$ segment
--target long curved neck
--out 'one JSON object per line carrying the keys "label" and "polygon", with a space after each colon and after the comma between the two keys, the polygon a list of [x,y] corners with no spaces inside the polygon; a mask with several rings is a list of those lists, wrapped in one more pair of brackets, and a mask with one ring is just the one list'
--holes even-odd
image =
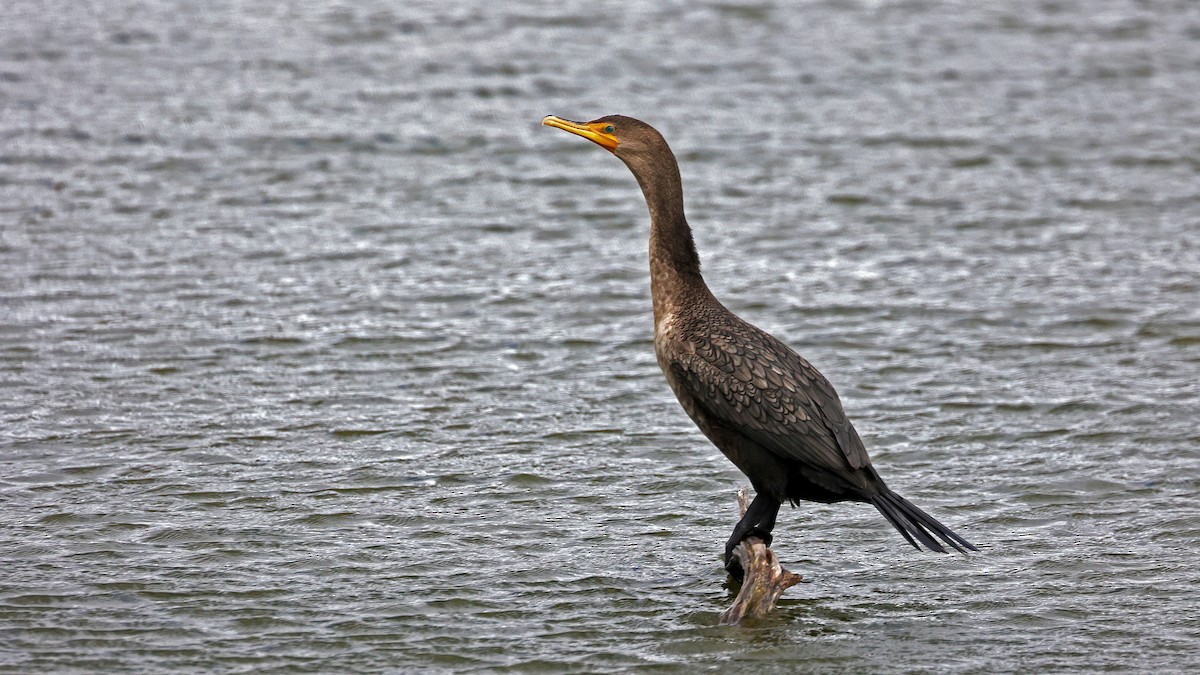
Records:
{"label": "long curved neck", "polygon": [[708,293],[700,271],[700,263],[690,228],[684,215],[682,186],[678,166],[672,154],[668,151],[650,165],[629,164],[643,192],[651,218],[649,249],[652,294],[656,326],[696,292]]}

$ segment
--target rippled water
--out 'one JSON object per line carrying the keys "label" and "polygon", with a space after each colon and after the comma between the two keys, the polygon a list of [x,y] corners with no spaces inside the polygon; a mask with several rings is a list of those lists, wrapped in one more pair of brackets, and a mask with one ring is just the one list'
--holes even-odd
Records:
{"label": "rippled water", "polygon": [[[987,3],[860,2],[603,4],[407,3],[138,3],[6,2],[0,19],[0,668],[12,671],[490,670],[607,672],[628,669],[790,672],[1190,671],[1200,667],[1196,561],[1200,480],[1200,7],[1191,2],[1078,1]],[[775,548],[806,579],[767,621],[735,629],[714,626],[731,599],[718,559],[744,479],[694,430],[663,383],[652,354],[644,205],[628,170],[594,145],[537,124],[545,113],[585,119],[616,112],[643,118],[660,128],[680,155],[691,219],[711,287],[731,308],[794,345],[832,379],[887,481],[983,548],[970,557],[917,554],[866,505],[806,506],[782,512]]]}

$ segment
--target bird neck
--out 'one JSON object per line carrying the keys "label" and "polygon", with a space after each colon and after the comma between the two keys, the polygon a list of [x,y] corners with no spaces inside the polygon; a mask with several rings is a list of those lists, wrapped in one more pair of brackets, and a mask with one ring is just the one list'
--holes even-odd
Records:
{"label": "bird neck", "polygon": [[673,157],[667,157],[668,161],[648,171],[634,171],[644,194],[651,218],[651,227],[649,251],[652,293],[656,324],[675,311],[679,305],[698,293],[707,295],[708,291],[701,275],[700,262],[691,231],[684,214],[682,186],[678,166]]}

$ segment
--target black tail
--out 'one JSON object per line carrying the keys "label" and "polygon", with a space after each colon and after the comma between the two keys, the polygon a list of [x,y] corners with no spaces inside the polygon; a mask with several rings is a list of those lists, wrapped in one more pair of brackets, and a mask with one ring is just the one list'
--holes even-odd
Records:
{"label": "black tail", "polygon": [[921,548],[917,541],[930,550],[945,553],[946,549],[931,535],[935,535],[947,544],[960,552],[965,553],[964,548],[974,551],[978,550],[975,546],[899,495],[884,487],[881,492],[869,500],[893,526],[917,549]]}

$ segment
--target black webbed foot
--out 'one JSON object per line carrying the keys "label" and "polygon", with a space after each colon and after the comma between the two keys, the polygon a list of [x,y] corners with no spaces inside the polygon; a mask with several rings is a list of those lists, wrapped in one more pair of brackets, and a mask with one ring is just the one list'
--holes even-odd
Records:
{"label": "black webbed foot", "polygon": [[732,538],[726,543],[725,558],[725,570],[739,583],[743,582],[744,572],[738,558],[732,554],[737,545],[746,538],[756,537],[762,540],[768,548],[773,541],[773,536],[771,532],[756,528],[752,528],[736,540]]}
{"label": "black webbed foot", "polygon": [[769,547],[773,540],[771,532],[774,526],[780,503],[766,496],[760,492],[750,504],[742,518],[735,527],[731,536],[726,543],[725,552],[725,567],[731,576],[740,583],[744,575],[741,565],[733,555],[733,551],[740,542],[750,536],[758,537]]}
{"label": "black webbed foot", "polygon": [[727,553],[725,559],[724,567],[728,574],[740,585],[744,579],[744,572],[739,560],[730,553]]}
{"label": "black webbed foot", "polygon": [[760,538],[769,549],[773,541],[773,536],[770,531],[766,531],[755,528],[749,531],[743,538],[756,537]]}

